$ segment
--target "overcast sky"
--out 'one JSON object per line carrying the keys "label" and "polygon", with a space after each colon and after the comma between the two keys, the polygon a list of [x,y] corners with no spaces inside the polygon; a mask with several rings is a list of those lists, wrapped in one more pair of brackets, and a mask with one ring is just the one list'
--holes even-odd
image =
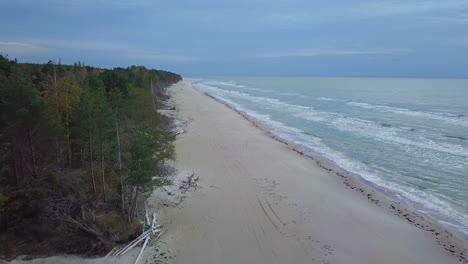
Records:
{"label": "overcast sky", "polygon": [[396,0],[392,1],[366,0],[242,0],[230,1],[208,0],[0,0],[0,52],[21,61],[38,62],[61,59],[65,64],[80,61],[90,65],[104,67],[139,65],[170,70],[187,75],[285,75],[320,76],[382,76],[417,77],[468,77],[468,0]]}

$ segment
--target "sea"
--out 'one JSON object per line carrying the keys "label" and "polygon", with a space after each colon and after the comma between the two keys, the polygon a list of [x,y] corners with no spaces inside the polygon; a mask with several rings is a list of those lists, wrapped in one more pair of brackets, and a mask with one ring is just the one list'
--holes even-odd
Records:
{"label": "sea", "polygon": [[197,77],[195,88],[237,109],[268,128],[274,135],[311,151],[335,163],[344,170],[353,173],[416,210],[438,221],[451,229],[461,233],[466,239],[468,235],[468,79],[369,78],[276,77]]}

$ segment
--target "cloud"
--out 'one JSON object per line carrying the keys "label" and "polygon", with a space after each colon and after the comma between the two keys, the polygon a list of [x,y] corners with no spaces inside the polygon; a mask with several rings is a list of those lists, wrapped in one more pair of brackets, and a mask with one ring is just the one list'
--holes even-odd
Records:
{"label": "cloud", "polygon": [[39,55],[41,53],[46,54],[58,50],[74,50],[97,51],[114,51],[121,50],[125,49],[125,46],[110,42],[91,40],[77,40],[55,39],[25,39],[18,41],[0,41],[0,49],[8,49],[22,53],[35,53]]}
{"label": "cloud", "polygon": [[294,27],[300,25],[308,24],[313,19],[309,16],[311,15],[306,15],[302,13],[290,13],[283,12],[279,13],[270,13],[259,17],[260,22],[263,22],[263,24],[281,28],[287,28]]}
{"label": "cloud", "polygon": [[308,57],[331,56],[345,56],[362,55],[366,55],[387,54],[396,53],[396,51],[390,50],[357,50],[335,49],[303,49],[299,50],[285,51],[262,53],[254,55],[255,58],[261,58],[265,59],[272,58],[282,58],[303,57]]}
{"label": "cloud", "polygon": [[83,8],[103,8],[112,9],[141,8],[145,8],[153,6],[160,4],[161,0],[69,0],[65,1],[61,0],[43,0],[36,3],[32,3],[35,1],[25,0],[17,0],[13,2],[4,1],[0,1],[0,6],[12,6],[29,7],[34,6],[52,8],[70,9]]}
{"label": "cloud", "polygon": [[129,45],[125,45],[113,42],[94,40],[81,40],[59,39],[27,39],[29,40],[13,41],[0,41],[0,52],[3,52],[13,56],[29,55],[44,56],[56,56],[64,53],[62,52],[81,51],[89,53],[97,53],[101,56],[124,57],[130,59],[143,60],[161,62],[169,62],[178,63],[195,61],[197,58],[190,56],[159,53],[150,50],[148,51],[143,50],[139,47],[134,47]]}
{"label": "cloud", "polygon": [[145,60],[149,61],[166,62],[181,63],[192,62],[198,60],[198,58],[191,56],[170,55],[157,54],[147,53],[130,53],[125,56],[131,59]]}
{"label": "cloud", "polygon": [[359,8],[355,10],[355,12],[366,16],[392,16],[403,15],[416,14],[427,13],[445,11],[462,11],[468,7],[468,1],[450,0],[452,1],[401,1],[403,2],[395,1],[377,1],[369,3],[359,6]]}
{"label": "cloud", "polygon": [[1,41],[0,39],[0,53],[15,55],[36,55],[44,52],[45,50],[44,48],[28,43],[13,41]]}
{"label": "cloud", "polygon": [[266,12],[259,16],[258,22],[270,27],[290,29],[291,28],[307,28],[308,26],[348,22],[368,18],[372,19],[387,18],[398,16],[412,16],[419,19],[424,16],[430,16],[435,14],[439,17],[447,17],[446,23],[464,23],[467,19],[450,19],[468,10],[468,1],[464,0],[437,1],[431,0],[418,0],[406,1],[398,0],[390,1],[366,1],[344,2],[339,4],[333,3],[321,4],[307,3],[302,3],[302,5],[293,5],[285,10],[273,8],[273,11]]}
{"label": "cloud", "polygon": [[4,41],[0,41],[0,46],[18,46],[23,47],[28,46],[28,44],[19,42],[14,42]]}
{"label": "cloud", "polygon": [[468,24],[468,15],[465,14],[465,15],[452,16],[448,17],[436,17],[431,19],[430,22],[436,23],[441,24],[439,23],[444,23],[454,25],[463,25]]}

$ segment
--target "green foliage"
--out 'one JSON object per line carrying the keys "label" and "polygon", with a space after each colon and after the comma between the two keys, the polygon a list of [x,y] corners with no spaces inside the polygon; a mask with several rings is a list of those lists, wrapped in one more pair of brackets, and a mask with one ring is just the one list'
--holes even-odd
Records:
{"label": "green foliage", "polygon": [[126,180],[131,186],[138,186],[145,190],[152,188],[155,183],[150,179],[154,176],[158,174],[158,169],[166,159],[174,159],[175,153],[172,143],[174,139],[169,133],[161,129],[162,118],[158,115],[154,115],[153,101],[150,91],[136,88],[130,90],[126,106],[126,119],[130,126],[135,127],[134,133],[128,135],[131,140],[130,142],[127,171],[128,178]]}
{"label": "green foliage", "polygon": [[105,213],[96,217],[96,222],[100,229],[105,231],[116,235],[123,241],[127,240],[131,236],[137,233],[137,232],[140,227],[140,223],[136,218],[132,223],[127,223],[122,216],[120,212],[114,211],[110,211],[112,212]]}
{"label": "green foliage", "polygon": [[[58,230],[54,226],[57,220],[61,229],[68,228],[67,239],[71,241],[92,241],[92,237],[100,233],[117,232],[125,225],[136,229],[133,208],[118,205],[137,200],[138,194],[150,190],[156,183],[152,179],[166,160],[174,158],[173,136],[164,130],[163,118],[155,111],[156,101],[155,95],[165,87],[182,79],[178,74],[135,66],[108,70],[90,67],[77,62],[72,67],[51,61],[45,64],[18,63],[0,55],[0,237],[11,241],[11,245],[24,240],[34,243],[47,243],[47,237]],[[38,235],[36,240],[27,240],[28,234],[36,232],[40,227],[49,230],[46,235]],[[91,227],[88,231],[62,220],[68,217]],[[31,230],[25,230],[20,236],[16,230],[22,226],[30,226]],[[67,245],[54,236],[51,243],[55,245]],[[79,238],[85,233],[92,236],[85,239]],[[58,250],[67,251],[64,247],[54,246]],[[123,190],[137,190],[135,194]],[[101,215],[96,218],[89,218],[90,215]],[[80,247],[89,250],[92,245]],[[55,214],[54,220],[47,218]],[[40,224],[31,225],[32,220]]]}

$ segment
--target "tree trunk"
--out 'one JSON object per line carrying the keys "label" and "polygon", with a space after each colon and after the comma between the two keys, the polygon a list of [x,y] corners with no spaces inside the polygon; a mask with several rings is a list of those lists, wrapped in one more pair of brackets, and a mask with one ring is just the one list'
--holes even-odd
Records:
{"label": "tree trunk", "polygon": [[20,184],[18,169],[18,165],[16,159],[17,159],[17,155],[16,155],[14,146],[14,142],[13,141],[10,147],[12,160],[13,162],[14,171],[15,179],[15,187],[18,188],[19,188],[19,182]]}
{"label": "tree trunk", "polygon": [[33,145],[31,133],[29,129],[28,130],[28,138],[30,149],[31,155],[32,171],[33,177],[37,177],[37,171],[36,160],[34,147]]}
{"label": "tree trunk", "polygon": [[80,167],[83,167],[84,163],[85,150],[82,146],[80,149]]}
{"label": "tree trunk", "polygon": [[127,202],[128,202],[126,210],[128,210],[125,212],[127,217],[127,222],[129,223],[133,220],[132,217],[131,218],[133,208],[132,207],[132,203],[134,195],[135,194],[136,196],[136,187],[133,187],[128,198]]}
{"label": "tree trunk", "polygon": [[67,140],[68,156],[68,161],[69,167],[72,167],[71,150],[70,132],[69,126],[69,124],[68,120],[66,124],[67,132]]}
{"label": "tree trunk", "polygon": [[134,218],[136,214],[137,202],[138,202],[139,190],[136,186],[135,189],[135,194],[133,198],[134,200],[132,202],[131,209],[129,215],[129,222],[131,222]]}
{"label": "tree trunk", "polygon": [[53,67],[54,73],[54,95],[56,96],[58,95],[57,88],[57,80],[56,67],[54,63]]}
{"label": "tree trunk", "polygon": [[25,159],[23,154],[21,146],[18,146],[17,144],[18,162],[19,160],[18,165],[20,177],[19,176],[20,182],[19,180],[20,184],[24,181],[25,175],[24,166],[25,168],[24,159]]}
{"label": "tree trunk", "polygon": [[118,172],[120,180],[120,184],[121,204],[121,208],[123,214],[125,211],[124,193],[123,178],[122,171],[121,152],[121,148],[119,132],[118,116],[116,112],[115,117],[115,122],[116,134],[118,154]]}
{"label": "tree trunk", "polygon": [[132,218],[132,219],[136,217],[137,212],[138,200],[139,195],[139,191],[138,186],[136,192],[134,199],[133,211]]}
{"label": "tree trunk", "polygon": [[90,170],[92,181],[93,191],[95,195],[96,193],[96,186],[94,174],[93,165],[92,144],[91,146],[91,132],[89,128],[88,130],[88,134],[89,146],[90,164]]}
{"label": "tree trunk", "polygon": [[57,171],[61,171],[60,160],[61,155],[60,155],[61,153],[60,148],[57,137],[55,137],[54,142],[55,146],[56,158],[57,167]]}
{"label": "tree trunk", "polygon": [[156,95],[156,92],[153,86],[153,83],[151,78],[151,85],[150,89],[152,96],[154,109],[157,113]]}
{"label": "tree trunk", "polygon": [[103,201],[106,202],[105,184],[105,176],[104,159],[104,141],[102,138],[102,132],[100,128],[101,142],[100,146],[101,162],[101,175],[102,187]]}

